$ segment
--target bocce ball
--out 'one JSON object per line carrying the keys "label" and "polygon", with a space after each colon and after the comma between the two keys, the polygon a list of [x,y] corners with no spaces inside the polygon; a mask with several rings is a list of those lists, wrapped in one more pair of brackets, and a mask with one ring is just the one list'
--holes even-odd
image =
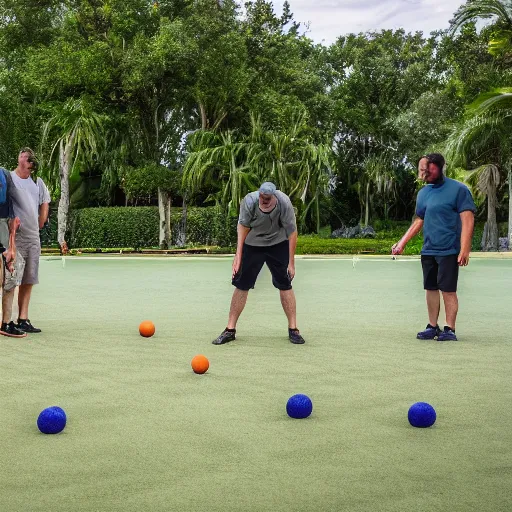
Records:
{"label": "bocce ball", "polygon": [[415,427],[422,428],[426,428],[431,426],[435,423],[436,419],[436,413],[434,408],[430,404],[423,402],[417,402],[411,406],[408,412],[408,419],[410,424]]}
{"label": "bocce ball", "polygon": [[197,355],[192,359],[191,364],[193,371],[197,374],[202,374],[206,373],[209,368],[209,360],[203,355]]}
{"label": "bocce ball", "polygon": [[144,321],[140,323],[139,328],[139,332],[141,336],[146,337],[150,337],[154,335],[155,331],[155,325],[150,321]]}
{"label": "bocce ball", "polygon": [[303,394],[296,394],[289,398],[286,406],[287,414],[292,418],[296,419],[300,419],[307,418],[311,414],[313,406],[311,399],[307,396]]}
{"label": "bocce ball", "polygon": [[65,428],[67,419],[65,412],[62,408],[56,406],[52,406],[45,409],[39,414],[37,421],[37,425],[40,431],[45,434],[56,434],[61,432]]}

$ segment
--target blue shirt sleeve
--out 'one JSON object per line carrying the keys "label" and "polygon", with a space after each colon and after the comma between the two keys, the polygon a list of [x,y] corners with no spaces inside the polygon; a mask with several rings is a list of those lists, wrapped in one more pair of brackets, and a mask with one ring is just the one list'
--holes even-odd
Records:
{"label": "blue shirt sleeve", "polygon": [[472,211],[473,213],[476,211],[476,207],[473,198],[469,189],[465,186],[461,186],[457,195],[457,211],[459,214],[465,211]]}
{"label": "blue shirt sleeve", "polygon": [[423,189],[419,191],[416,202],[416,209],[415,213],[420,219],[424,220],[426,208],[424,197]]}

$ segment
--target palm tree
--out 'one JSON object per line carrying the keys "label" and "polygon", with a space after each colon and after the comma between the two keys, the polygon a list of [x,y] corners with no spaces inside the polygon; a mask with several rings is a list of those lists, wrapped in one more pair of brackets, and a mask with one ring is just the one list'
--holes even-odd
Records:
{"label": "palm tree", "polygon": [[[496,19],[496,29],[489,43],[489,52],[494,55],[502,54],[509,62],[512,57],[512,0],[469,0],[466,4],[460,7],[451,22],[451,30],[452,34],[461,28],[466,22],[479,19]],[[497,117],[505,118],[512,107],[512,89],[500,89],[481,95],[475,102],[482,116],[486,116],[492,113]],[[508,233],[509,247],[512,247],[512,165],[510,159],[506,159],[505,166],[508,172],[509,198],[509,212]],[[510,150],[510,139],[507,144]]]}
{"label": "palm tree", "polygon": [[495,211],[497,202],[495,198],[497,188],[501,181],[499,175],[501,171],[506,172],[509,186],[509,222],[508,229],[509,247],[512,247],[512,95],[507,88],[483,94],[471,105],[467,108],[465,118],[462,123],[453,130],[447,142],[447,151],[448,157],[454,165],[467,169],[473,167],[475,176],[468,181],[476,185],[475,191],[488,199],[488,214],[487,237],[483,244],[486,251],[498,246],[498,240]]}
{"label": "palm tree", "polygon": [[497,190],[501,180],[500,172],[497,166],[492,164],[488,164],[480,167],[470,172],[470,175],[466,178],[466,182],[483,198],[487,198],[487,220],[482,241],[482,250],[487,251],[497,251],[499,246],[499,235],[496,217],[497,197]]}
{"label": "palm tree", "polygon": [[[102,154],[108,117],[94,111],[89,103],[82,98],[70,100],[60,107],[44,125],[43,130],[42,145],[50,144],[51,148],[50,154],[47,160],[50,181],[54,183],[54,188],[60,188],[60,197],[58,209],[58,239],[62,252],[66,253],[68,249],[65,238],[68,222],[69,200],[69,179],[73,171],[77,170],[82,165],[90,164],[99,159]],[[58,147],[58,158],[56,158],[56,151]]]}
{"label": "palm tree", "polygon": [[292,124],[288,131],[279,132],[265,130],[259,117],[251,116],[251,132],[246,136],[234,131],[219,132],[211,130],[199,130],[191,137],[191,149],[184,167],[183,180],[184,188],[193,192],[206,189],[217,191],[209,196],[224,208],[231,215],[236,215],[241,200],[249,192],[256,190],[260,183],[265,180],[272,180],[279,189],[286,193],[299,211],[299,221],[303,226],[307,216],[313,207],[316,211],[316,226],[318,231],[320,220],[319,198],[327,189],[330,165],[330,151],[326,145],[313,143],[305,134],[307,126],[302,115]]}
{"label": "palm tree", "polygon": [[459,30],[465,23],[480,19],[493,19],[497,22],[493,37],[489,43],[489,52],[494,55],[501,54],[509,57],[512,52],[512,0],[469,0],[457,10],[451,23],[451,33],[453,34]]}
{"label": "palm tree", "polygon": [[[370,209],[372,201],[372,190],[376,190],[378,194],[382,197],[384,204],[384,215],[386,219],[388,218],[391,200],[396,194],[396,177],[389,154],[383,153],[379,154],[371,154],[363,159],[361,166],[362,172],[358,181],[357,187],[359,194],[361,206],[361,223],[367,227],[370,219]],[[363,220],[363,212],[364,214],[364,223]]]}
{"label": "palm tree", "polygon": [[298,211],[299,224],[304,227],[309,213],[314,207],[315,215],[316,232],[320,229],[320,197],[327,192],[331,171],[332,150],[327,144],[315,143],[308,134],[308,126],[306,117],[304,113],[299,113],[292,122],[289,128],[280,132],[270,130],[266,131],[262,144],[263,150],[258,152],[255,159],[260,170],[259,175],[276,183],[277,188],[287,194]]}
{"label": "palm tree", "polygon": [[191,150],[184,165],[183,176],[183,187],[193,193],[203,190],[217,190],[208,197],[214,200],[225,208],[228,214],[235,215],[242,198],[249,192],[255,189],[259,180],[255,172],[255,166],[251,166],[249,158],[253,149],[247,141],[237,142],[237,132],[229,131],[219,133],[211,130],[198,130],[191,138],[190,144]]}

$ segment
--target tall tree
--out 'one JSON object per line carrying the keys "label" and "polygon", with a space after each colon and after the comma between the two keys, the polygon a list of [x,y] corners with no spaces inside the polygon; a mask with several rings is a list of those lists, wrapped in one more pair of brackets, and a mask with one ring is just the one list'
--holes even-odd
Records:
{"label": "tall tree", "polygon": [[69,101],[48,120],[44,126],[43,135],[43,145],[49,143],[51,149],[48,159],[50,176],[58,170],[60,195],[58,210],[58,242],[64,254],[69,250],[65,238],[68,225],[69,198],[69,179],[73,170],[78,168],[79,164],[89,164],[105,155],[103,148],[109,120],[107,116],[96,113],[86,99]]}

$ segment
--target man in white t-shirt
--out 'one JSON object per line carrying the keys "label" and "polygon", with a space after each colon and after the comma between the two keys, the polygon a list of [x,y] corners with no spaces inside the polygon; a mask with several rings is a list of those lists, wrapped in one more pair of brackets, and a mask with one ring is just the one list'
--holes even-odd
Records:
{"label": "man in white t-shirt", "polygon": [[14,214],[22,222],[16,235],[16,244],[19,252],[25,261],[25,266],[19,290],[18,302],[19,312],[17,328],[27,333],[37,333],[42,331],[32,325],[28,316],[29,305],[33,285],[38,284],[39,259],[41,250],[39,230],[43,227],[48,218],[50,198],[48,190],[42,179],[36,176],[37,168],[37,160],[33,151],[29,148],[24,148],[19,152],[18,167],[9,174],[12,180],[11,197]]}

